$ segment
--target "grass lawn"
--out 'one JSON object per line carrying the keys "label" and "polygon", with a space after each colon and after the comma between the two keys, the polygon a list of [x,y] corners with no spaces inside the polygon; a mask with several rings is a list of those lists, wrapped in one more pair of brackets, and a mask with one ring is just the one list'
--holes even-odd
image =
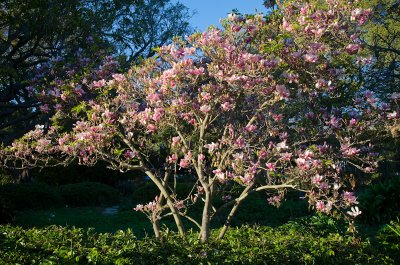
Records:
{"label": "grass lawn", "polygon": [[[129,228],[133,231],[136,236],[141,237],[147,234],[152,235],[152,230],[151,223],[143,213],[132,211],[133,204],[127,200],[119,205],[118,211],[112,215],[102,213],[106,207],[66,207],[53,209],[39,210],[27,210],[18,212],[12,225],[17,225],[26,228],[42,228],[51,225],[73,226],[81,228],[94,228],[96,232],[114,232],[118,230],[125,230]],[[295,201],[289,200],[283,203],[280,208],[276,208],[267,204],[266,200],[261,196],[249,196],[248,200],[243,203],[232,223],[233,226],[245,224],[254,224],[276,226],[283,224],[292,219],[303,216],[308,215],[307,204],[303,201]],[[161,223],[170,229],[175,230],[175,226],[171,216],[163,219]],[[202,205],[191,209],[192,215],[199,219],[201,215]],[[216,218],[212,227],[220,227],[224,220],[225,211],[220,218]],[[185,219],[184,220],[188,229],[195,227]]]}

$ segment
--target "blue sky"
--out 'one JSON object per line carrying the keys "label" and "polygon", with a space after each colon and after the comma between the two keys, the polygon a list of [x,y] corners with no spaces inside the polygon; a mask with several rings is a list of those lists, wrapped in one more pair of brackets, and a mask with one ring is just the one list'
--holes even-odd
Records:
{"label": "blue sky", "polygon": [[192,10],[197,11],[190,21],[192,26],[200,31],[204,31],[207,27],[211,25],[215,25],[220,26],[219,22],[220,18],[225,18],[229,12],[236,8],[242,13],[255,13],[257,8],[257,11],[265,13],[266,9],[262,4],[264,2],[261,0],[177,0],[185,5]]}

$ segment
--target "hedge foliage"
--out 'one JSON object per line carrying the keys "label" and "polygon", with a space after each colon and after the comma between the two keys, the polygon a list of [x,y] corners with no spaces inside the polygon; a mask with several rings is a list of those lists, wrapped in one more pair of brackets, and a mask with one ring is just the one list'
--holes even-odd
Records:
{"label": "hedge foliage", "polygon": [[362,211],[361,220],[366,223],[373,224],[382,224],[387,222],[400,216],[400,176],[396,176],[372,185],[368,187],[360,194],[359,199],[360,203],[360,207]]}
{"label": "hedge foliage", "polygon": [[92,206],[107,205],[119,202],[119,192],[114,188],[105,184],[90,182],[72,184],[64,185],[58,187],[54,187],[41,183],[8,184],[0,186],[0,223],[10,222],[17,211],[32,209],[48,209],[67,206]]}
{"label": "hedge foliage", "polygon": [[[119,231],[114,234],[97,234],[92,230],[51,226],[44,229],[34,229],[24,230],[18,227],[0,226],[0,264],[336,264],[397,264],[400,260],[399,251],[400,237],[390,229],[382,229],[374,239],[358,239],[325,229],[325,233],[321,233],[321,227],[311,227],[292,222],[278,228],[245,226],[235,229],[231,229],[223,240],[210,242],[202,245],[198,242],[196,233],[190,233],[184,240],[176,234],[168,231],[164,232],[164,239],[162,243],[152,238],[137,239],[130,230],[124,231]],[[214,235],[219,231],[213,230]]]}

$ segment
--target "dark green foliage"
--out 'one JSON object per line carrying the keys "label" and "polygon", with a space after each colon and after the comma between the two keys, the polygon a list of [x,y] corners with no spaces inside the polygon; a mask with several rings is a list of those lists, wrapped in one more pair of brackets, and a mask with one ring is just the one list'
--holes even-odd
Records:
{"label": "dark green foliage", "polygon": [[100,205],[118,203],[119,201],[119,191],[107,185],[99,183],[91,182],[83,182],[81,183],[71,184],[60,186],[59,189],[60,194],[64,200],[64,203],[69,206],[98,206]]}
{"label": "dark green foliage", "polygon": [[[97,232],[102,232],[113,233],[119,230],[131,229],[137,237],[143,237],[147,234],[153,234],[151,224],[148,219],[143,213],[133,211],[131,206],[130,208],[120,207],[116,213],[112,215],[104,214],[104,208],[98,207],[75,207],[77,208],[66,207],[62,208],[45,210],[31,210],[19,212],[16,214],[14,222],[12,224],[16,226],[20,226],[25,229],[36,228],[44,228],[51,225],[72,226],[85,229],[92,228]],[[165,218],[162,222],[163,227],[166,225],[171,228],[175,228],[172,220]]]}
{"label": "dark green foliage", "polygon": [[59,207],[63,205],[63,200],[61,196],[57,193],[55,189],[45,184],[39,183],[32,183],[30,184],[9,184],[0,186],[0,212],[2,213],[2,217],[0,217],[0,222],[5,222],[10,221],[15,212],[15,211],[27,209],[46,209],[54,207]]}
{"label": "dark green foliage", "polygon": [[380,245],[391,250],[392,253],[395,260],[400,261],[400,223],[398,219],[395,223],[395,221],[391,221],[390,224],[384,226],[378,233],[376,237]]}
{"label": "dark green foliage", "polygon": [[400,215],[400,177],[397,176],[387,180],[370,186],[364,192],[360,194],[359,199],[360,203],[360,207],[362,211],[361,220],[367,223],[374,224],[380,224],[388,222],[394,218]]}
{"label": "dark green foliage", "polygon": [[[304,224],[291,223],[277,228],[244,226],[237,229],[230,230],[224,239],[217,241],[212,241],[207,244],[200,244],[195,233],[191,233],[183,239],[173,232],[164,232],[163,244],[152,238],[137,239],[130,230],[126,231],[119,231],[114,234],[97,234],[90,230],[52,226],[42,229],[34,229],[24,230],[18,227],[0,226],[0,264],[94,264],[242,264],[381,264],[396,264],[398,256],[394,251],[397,244],[392,243],[388,244],[385,238],[378,237],[372,241],[365,239],[357,239],[327,230],[324,236],[314,233],[313,223]],[[385,231],[389,237],[394,235],[389,231]],[[219,231],[213,230],[213,237]]]}
{"label": "dark green foliage", "polygon": [[71,184],[58,187],[54,187],[41,183],[7,184],[0,187],[0,223],[11,222],[17,211],[26,210],[50,209],[53,208],[62,207],[66,205],[75,206],[97,206],[105,204],[111,204],[118,203],[120,198],[118,190],[115,189],[110,186],[98,183],[88,182],[85,183]]}
{"label": "dark green foliage", "polygon": [[[137,188],[132,195],[131,198],[134,203],[146,203],[152,201],[153,201],[156,196],[159,196],[160,192],[156,186],[152,183],[147,183]],[[178,196],[178,198],[184,199],[191,191],[193,187],[193,183],[185,183],[177,182],[176,185],[176,193]],[[172,187],[173,187],[173,183],[168,184]]]}
{"label": "dark green foliage", "polygon": [[139,172],[133,172],[122,174],[120,172],[106,168],[105,163],[99,163],[92,167],[84,166],[74,163],[63,168],[62,166],[58,167],[40,169],[34,169],[31,175],[34,176],[37,181],[45,183],[51,185],[62,185],[87,181],[92,182],[96,182],[103,183],[109,185],[113,185],[117,182],[121,180],[134,178],[138,179],[142,177]]}

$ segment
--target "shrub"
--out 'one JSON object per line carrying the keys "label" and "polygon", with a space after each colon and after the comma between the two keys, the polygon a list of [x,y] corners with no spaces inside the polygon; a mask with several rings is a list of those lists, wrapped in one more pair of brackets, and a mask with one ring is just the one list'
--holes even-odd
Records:
{"label": "shrub", "polygon": [[[133,193],[131,197],[132,201],[135,203],[146,203],[150,201],[153,201],[156,196],[159,196],[160,192],[156,186],[152,183],[145,183],[145,184],[137,188]],[[193,183],[177,182],[176,185],[176,192],[179,196],[179,197],[183,199],[184,198],[188,195],[193,187]],[[170,182],[169,186],[173,186],[172,182],[171,184]]]}
{"label": "shrub", "polygon": [[39,183],[28,183],[24,184],[9,184],[0,186],[0,212],[2,213],[2,217],[0,219],[1,222],[8,222],[13,217],[15,212],[19,210],[32,209],[46,209],[55,207],[59,207],[63,205],[63,200],[61,196],[51,187],[45,184]]}
{"label": "shrub", "polygon": [[13,183],[14,180],[12,176],[5,171],[4,169],[0,168],[0,185],[10,184]]}
{"label": "shrub", "polygon": [[360,207],[363,213],[361,216],[361,221],[372,224],[380,224],[388,222],[400,214],[400,177],[397,176],[392,178],[376,184],[369,186],[364,192],[360,194],[359,199],[360,203]]}
{"label": "shrub", "polygon": [[99,163],[94,166],[90,167],[74,164],[69,165],[65,167],[59,166],[61,167],[47,168],[39,170],[34,168],[32,174],[38,181],[51,185],[64,185],[73,183],[86,182],[97,182],[109,185],[114,185],[118,181],[125,179],[134,177],[138,177],[136,173],[122,174],[119,172],[108,169],[104,163]]}
{"label": "shrub", "polygon": [[104,184],[92,182],[83,182],[81,183],[71,184],[60,186],[59,189],[60,194],[64,200],[65,204],[69,206],[94,206],[107,205],[119,202],[119,192],[114,188],[110,186]]}
{"label": "shrub", "polygon": [[[92,230],[52,226],[42,229],[34,229],[24,230],[18,227],[0,226],[0,264],[31,264],[35,263],[48,264],[190,264],[356,264],[395,264],[396,254],[392,252],[392,246],[379,243],[371,243],[367,240],[358,241],[353,238],[336,233],[328,233],[323,236],[317,235],[306,227],[298,224],[290,224],[275,229],[268,227],[254,227],[244,226],[238,229],[229,230],[224,239],[219,241],[211,241],[206,244],[199,244],[197,233],[189,233],[183,240],[177,233],[163,232],[164,239],[163,243],[151,238],[137,239],[130,230],[124,231],[119,231],[114,234],[97,234]],[[213,230],[214,235],[219,231]]]}

